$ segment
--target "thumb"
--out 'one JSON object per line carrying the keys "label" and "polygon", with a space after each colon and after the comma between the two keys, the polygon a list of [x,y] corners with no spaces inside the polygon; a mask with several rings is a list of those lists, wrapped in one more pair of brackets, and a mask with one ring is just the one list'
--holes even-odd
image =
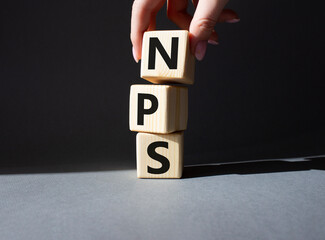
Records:
{"label": "thumb", "polygon": [[218,20],[219,16],[227,2],[227,0],[199,0],[194,16],[192,20],[189,28],[190,36],[191,47],[191,51],[195,56],[198,60],[202,60],[205,54],[207,46],[207,42],[212,33],[215,25]]}

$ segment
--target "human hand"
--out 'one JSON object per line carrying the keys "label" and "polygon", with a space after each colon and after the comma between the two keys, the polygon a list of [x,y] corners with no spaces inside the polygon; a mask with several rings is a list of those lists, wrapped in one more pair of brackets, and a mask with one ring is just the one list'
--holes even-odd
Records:
{"label": "human hand", "polygon": [[[232,10],[224,8],[228,0],[191,0],[196,9],[193,17],[187,13],[188,0],[167,0],[167,13],[168,18],[178,25],[182,29],[190,30],[190,41],[191,51],[198,60],[202,60],[204,57],[208,43],[215,45],[218,45],[218,36],[214,29],[215,23],[220,22],[235,23],[239,21],[238,15]],[[131,28],[131,39],[133,46],[133,57],[137,63],[141,58],[141,54],[143,34],[146,31],[155,30],[156,22],[156,13],[162,8],[166,1],[166,0],[135,0],[132,7]]]}

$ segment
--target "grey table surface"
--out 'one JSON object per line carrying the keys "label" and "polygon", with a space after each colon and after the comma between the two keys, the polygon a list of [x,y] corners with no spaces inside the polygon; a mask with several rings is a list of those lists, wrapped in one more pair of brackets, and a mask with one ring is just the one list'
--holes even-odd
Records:
{"label": "grey table surface", "polygon": [[16,168],[0,168],[0,240],[31,239],[53,240],[78,239],[232,239],[240,239],[325,239],[325,158],[304,159],[275,160],[240,163],[188,166],[184,170],[184,178],[176,180],[137,179],[134,167],[113,165],[103,162],[74,165],[33,166]]}

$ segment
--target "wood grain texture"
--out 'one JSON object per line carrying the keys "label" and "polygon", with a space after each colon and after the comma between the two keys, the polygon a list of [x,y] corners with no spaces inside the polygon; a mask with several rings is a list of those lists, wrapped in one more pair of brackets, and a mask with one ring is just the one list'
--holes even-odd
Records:
{"label": "wood grain texture", "polygon": [[[189,44],[189,35],[188,31],[183,30],[181,31],[150,31],[144,33],[142,48],[141,69],[141,77],[151,82],[159,84],[166,83],[173,83],[194,84],[195,61],[195,57],[191,54]],[[151,37],[157,37],[170,57],[171,57],[172,38],[177,36],[178,40],[177,69],[170,69],[162,57],[160,53],[156,49],[156,64],[155,69],[149,69],[149,43]]]}
{"label": "wood grain texture", "polygon": [[[137,177],[140,178],[181,178],[183,170],[183,153],[184,143],[183,132],[177,132],[170,134],[161,134],[139,133],[137,135]],[[168,144],[168,148],[164,147],[159,147],[155,148],[155,152],[160,155],[166,158],[169,162],[169,166],[168,171],[161,174],[155,174],[149,173],[148,167],[153,168],[158,170],[163,168],[163,164],[158,160],[156,160],[149,156],[148,151],[149,145],[157,142],[165,142]]]}
{"label": "wood grain texture", "polygon": [[[131,85],[130,96],[129,121],[129,126],[131,131],[157,133],[171,133],[177,131],[185,130],[187,128],[188,110],[188,91],[187,87],[183,87],[166,85],[139,84],[139,85]],[[143,114],[143,124],[139,124],[138,118],[139,108],[138,110],[139,102],[139,94],[150,94],[156,97],[158,101],[158,108],[153,114]],[[145,109],[150,109],[152,106],[152,101],[145,99],[143,105]]]}

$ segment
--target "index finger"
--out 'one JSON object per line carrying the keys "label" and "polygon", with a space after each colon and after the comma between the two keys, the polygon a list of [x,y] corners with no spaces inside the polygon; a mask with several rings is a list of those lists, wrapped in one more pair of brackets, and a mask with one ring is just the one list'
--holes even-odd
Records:
{"label": "index finger", "polygon": [[132,7],[131,26],[131,33],[130,35],[133,46],[133,54],[136,61],[141,59],[141,53],[143,33],[147,30],[153,22],[158,11],[164,4],[165,0],[135,0]]}

